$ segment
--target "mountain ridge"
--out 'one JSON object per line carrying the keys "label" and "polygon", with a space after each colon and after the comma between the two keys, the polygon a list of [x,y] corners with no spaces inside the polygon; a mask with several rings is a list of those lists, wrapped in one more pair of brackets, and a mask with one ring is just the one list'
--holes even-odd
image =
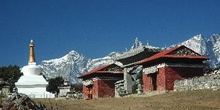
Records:
{"label": "mountain ridge", "polygon": [[[43,69],[43,73],[46,77],[47,78],[54,78],[58,76],[62,77],[66,80],[71,82],[72,83],[77,83],[81,82],[81,80],[77,78],[79,76],[84,73],[89,71],[102,65],[113,63],[116,61],[114,61],[115,57],[120,57],[124,55],[127,55],[126,52],[131,52],[128,54],[132,53],[133,50],[138,48],[142,48],[144,46],[150,48],[160,48],[158,47],[152,46],[148,44],[144,45],[136,38],[134,43],[131,47],[129,51],[121,52],[112,52],[108,55],[102,58],[98,58],[94,59],[88,58],[74,50],[71,51],[67,54],[60,58],[50,59],[52,60],[46,60],[42,61],[41,66]],[[202,55],[204,55],[210,58],[209,62],[208,60],[209,65],[213,68],[215,68],[219,66],[220,58],[220,35],[218,34],[213,34],[210,38],[206,38],[201,34],[197,35],[196,35],[189,39],[180,43],[177,43],[168,47],[169,48],[179,45],[184,45],[198,53]]]}

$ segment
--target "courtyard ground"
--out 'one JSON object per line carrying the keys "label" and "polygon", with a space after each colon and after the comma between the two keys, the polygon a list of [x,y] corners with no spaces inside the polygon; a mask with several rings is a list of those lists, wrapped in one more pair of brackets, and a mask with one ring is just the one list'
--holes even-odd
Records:
{"label": "courtyard ground", "polygon": [[88,100],[57,99],[33,99],[34,101],[44,103],[48,108],[52,107],[56,109],[57,110],[220,110],[220,89],[219,91],[207,90],[200,90],[198,91],[194,91],[174,92],[170,92],[158,95],[150,96],[143,95],[143,97],[135,97],[133,96],[121,98],[107,98]]}

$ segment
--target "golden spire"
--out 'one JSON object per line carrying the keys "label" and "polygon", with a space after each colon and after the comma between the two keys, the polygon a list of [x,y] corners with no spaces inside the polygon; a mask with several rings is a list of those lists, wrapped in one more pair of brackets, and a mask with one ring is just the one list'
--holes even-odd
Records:
{"label": "golden spire", "polygon": [[29,45],[29,59],[28,63],[34,63],[35,61],[34,47],[34,44],[32,38]]}

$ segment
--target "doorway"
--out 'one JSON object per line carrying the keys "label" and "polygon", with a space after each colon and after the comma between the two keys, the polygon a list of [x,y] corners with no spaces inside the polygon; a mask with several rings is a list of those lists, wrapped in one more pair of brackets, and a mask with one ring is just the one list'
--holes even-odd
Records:
{"label": "doorway", "polygon": [[151,89],[152,91],[156,91],[157,89],[157,72],[151,74],[149,74],[151,79]]}
{"label": "doorway", "polygon": [[93,85],[89,85],[88,87],[87,85],[87,92],[88,94],[87,95],[88,99],[92,99],[93,97]]}

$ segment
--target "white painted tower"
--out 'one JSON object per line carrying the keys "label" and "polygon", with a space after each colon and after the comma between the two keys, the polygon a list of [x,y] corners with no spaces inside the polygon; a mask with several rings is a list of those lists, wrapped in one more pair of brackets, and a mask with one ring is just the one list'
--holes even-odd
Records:
{"label": "white painted tower", "polygon": [[53,98],[54,96],[55,95],[46,91],[46,87],[48,83],[43,77],[41,73],[42,72],[42,68],[38,65],[36,65],[34,50],[34,44],[33,40],[30,41],[29,50],[29,58],[28,65],[24,66],[21,70],[21,71],[23,74],[20,78],[17,83],[15,83],[16,86],[18,90],[18,93],[23,93],[27,95],[32,98]]}

